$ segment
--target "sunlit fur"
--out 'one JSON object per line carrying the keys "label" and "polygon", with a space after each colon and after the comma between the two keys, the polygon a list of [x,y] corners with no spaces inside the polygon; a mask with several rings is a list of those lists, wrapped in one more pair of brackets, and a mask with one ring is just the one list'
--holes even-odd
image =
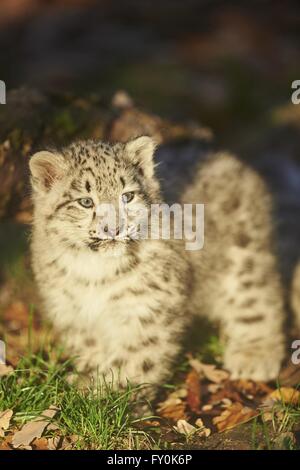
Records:
{"label": "sunlit fur", "polygon": [[[136,197],[127,205],[133,208],[136,203],[148,207],[151,203],[160,201],[159,186],[154,174],[153,152],[155,144],[147,137],[126,144],[109,145],[99,142],[79,142],[58,152],[42,152],[32,157],[31,163],[34,209],[34,218],[32,238],[32,252],[33,268],[44,305],[44,310],[60,334],[62,343],[67,346],[71,354],[78,356],[77,363],[79,369],[116,377],[122,381],[161,383],[171,370],[171,366],[180,350],[182,333],[191,318],[187,313],[188,297],[191,286],[191,273],[181,244],[166,240],[97,240],[97,220],[95,208],[83,208],[77,199],[91,197],[96,205],[100,203],[112,203],[117,207],[122,194],[133,191]],[[138,224],[141,220],[134,214],[129,223]]]}
{"label": "sunlit fur", "polygon": [[[31,158],[30,166],[32,177],[34,216],[32,239],[32,260],[34,272],[46,313],[60,334],[60,340],[77,359],[78,369],[116,377],[122,381],[162,383],[171,373],[182,343],[183,332],[190,324],[193,314],[201,314],[220,324],[225,342],[224,364],[235,378],[251,378],[257,380],[276,379],[284,355],[283,310],[283,291],[274,252],[271,214],[272,210],[269,192],[257,173],[234,157],[225,153],[212,155],[194,174],[194,179],[181,199],[184,203],[205,203],[205,241],[203,250],[187,252],[184,248],[184,242],[169,240],[133,239],[129,236],[103,240],[97,231],[96,205],[107,202],[118,208],[123,193],[134,192],[134,199],[127,204],[131,208],[130,225],[136,228],[142,220],[133,209],[138,203],[147,208],[153,203],[161,202],[159,185],[156,178],[153,157],[155,145],[149,137],[141,137],[127,143],[109,144],[91,141],[78,142],[61,150],[39,152]],[[92,198],[94,207],[85,208],[80,203],[81,198]]]}

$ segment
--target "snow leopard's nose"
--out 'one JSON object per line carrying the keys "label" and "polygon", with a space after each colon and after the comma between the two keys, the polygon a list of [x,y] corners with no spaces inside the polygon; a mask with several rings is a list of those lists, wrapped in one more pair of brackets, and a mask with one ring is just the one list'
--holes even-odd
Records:
{"label": "snow leopard's nose", "polygon": [[118,226],[111,228],[113,227],[109,227],[109,225],[105,225],[102,230],[90,230],[89,233],[90,237],[95,238],[113,238],[117,237],[120,233],[120,227]]}
{"label": "snow leopard's nose", "polygon": [[120,234],[120,230],[119,226],[117,226],[113,228],[111,228],[107,225],[106,225],[103,230],[106,235],[110,237],[114,238]]}

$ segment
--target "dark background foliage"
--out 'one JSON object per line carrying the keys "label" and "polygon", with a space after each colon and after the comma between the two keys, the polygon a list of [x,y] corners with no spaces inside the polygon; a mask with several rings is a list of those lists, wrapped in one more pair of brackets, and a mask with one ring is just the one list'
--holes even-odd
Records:
{"label": "dark background foliage", "polygon": [[162,1],[136,0],[113,1],[105,0],[94,1],[78,0],[2,0],[0,4],[0,78],[5,81],[9,90],[24,84],[46,90],[63,90],[84,95],[95,93],[105,96],[120,88],[125,89],[140,103],[155,112],[178,118],[200,120],[213,128],[222,143],[232,143],[259,120],[260,126],[266,125],[272,111],[278,106],[289,101],[291,93],[291,82],[300,77],[300,4],[296,1],[256,0],[249,2],[206,0],[166,0]]}

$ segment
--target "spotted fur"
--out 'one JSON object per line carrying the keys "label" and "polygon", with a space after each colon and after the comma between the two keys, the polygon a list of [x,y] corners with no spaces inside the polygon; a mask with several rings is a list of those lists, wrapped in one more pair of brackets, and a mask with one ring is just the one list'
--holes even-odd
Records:
{"label": "spotted fur", "polygon": [[234,378],[250,378],[256,380],[268,380],[277,378],[285,352],[284,319],[284,294],[274,246],[272,220],[272,203],[270,193],[261,177],[252,169],[231,155],[222,153],[212,156],[196,173],[195,180],[183,196],[183,201],[202,201],[205,205],[205,242],[203,251],[191,253],[191,260],[194,267],[197,287],[194,297],[194,310],[209,317],[220,325],[225,346],[224,363]]}
{"label": "spotted fur", "polygon": [[145,206],[160,201],[159,186],[155,177],[152,159],[155,144],[146,136],[129,143],[113,145],[90,141],[76,143],[58,153],[40,152],[32,157],[31,162],[34,208],[34,218],[32,240],[32,252],[33,268],[44,305],[44,310],[54,324],[63,342],[73,355],[78,356],[77,364],[79,369],[114,378],[122,384],[128,379],[137,383],[161,383],[168,374],[180,348],[179,338],[189,321],[186,310],[191,273],[182,247],[173,241],[147,240],[134,240],[101,242],[96,235],[97,218],[94,207],[86,210],[77,203],[79,198],[92,197],[95,202],[112,202],[117,205],[121,194],[127,191],[135,191],[137,201]]}
{"label": "spotted fur", "polygon": [[[40,152],[32,157],[30,163],[33,190],[34,216],[32,239],[32,263],[45,311],[60,334],[63,343],[77,359],[78,369],[117,378],[124,384],[129,380],[136,383],[147,382],[159,384],[171,373],[173,364],[180,350],[183,332],[189,325],[194,314],[200,313],[220,323],[226,343],[225,365],[234,376],[265,380],[276,378],[284,352],[282,289],[272,245],[271,203],[267,189],[258,175],[235,158],[226,154],[214,155],[196,172],[194,181],[183,196],[182,202],[200,202],[205,204],[205,244],[203,250],[186,252],[182,242],[171,240],[126,240],[102,241],[97,238],[97,215],[94,208],[84,208],[78,202],[80,198],[92,198],[95,204],[103,202],[117,203],[123,193],[134,191],[137,202],[149,207],[151,203],[161,202],[159,183],[155,176],[153,159],[154,145],[150,138],[141,137],[125,144],[108,144],[92,141],[78,142],[58,152]],[[131,222],[138,225],[139,220],[136,215]]]}

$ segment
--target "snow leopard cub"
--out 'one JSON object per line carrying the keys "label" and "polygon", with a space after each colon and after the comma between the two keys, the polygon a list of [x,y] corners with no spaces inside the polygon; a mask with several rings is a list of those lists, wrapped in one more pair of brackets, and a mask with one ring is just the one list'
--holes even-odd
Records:
{"label": "snow leopard cub", "polygon": [[[275,257],[272,251],[272,230],[270,197],[264,184],[257,174],[234,157],[226,154],[216,154],[203,163],[182,198],[181,202],[205,203],[205,248],[199,251],[186,251],[183,242],[170,240],[135,240],[130,237],[119,238],[117,227],[113,239],[107,240],[97,234],[98,215],[95,208],[101,203],[112,203],[117,207],[124,197],[128,208],[140,203],[146,207],[161,202],[159,183],[155,175],[153,157],[155,145],[149,137],[140,137],[127,143],[107,144],[92,141],[78,142],[57,152],[39,152],[30,159],[30,166],[32,177],[34,212],[32,243],[33,268],[46,312],[72,354],[78,356],[77,363],[80,370],[118,377],[123,385],[128,378],[132,382],[161,384],[171,371],[171,366],[180,350],[181,339],[194,314],[202,314],[220,323],[226,343],[225,365],[235,378],[242,377],[264,380],[276,378],[284,355],[283,316],[283,295]],[[129,222],[137,227],[141,221],[136,213]]]}
{"label": "snow leopard cub", "polygon": [[[101,239],[97,233],[98,215],[95,208],[102,203],[112,203],[118,212],[120,200],[124,199],[135,215],[134,207],[141,204],[148,208],[152,203],[160,202],[159,184],[154,174],[153,156],[155,145],[149,137],[141,137],[124,144],[111,145],[93,141],[77,142],[59,152],[38,151],[30,160],[33,190],[34,216],[32,239],[32,260],[34,273],[44,305],[44,309],[72,355],[78,356],[77,364],[79,370],[117,379],[120,384],[126,384],[127,379],[134,383],[163,383],[180,348],[180,338],[189,320],[187,309],[191,273],[182,246],[175,242],[163,240],[140,240],[118,237],[118,226],[112,239]],[[140,220],[138,215],[128,216],[130,225],[138,226]]]}
{"label": "snow leopard cub", "polygon": [[203,250],[190,252],[190,258],[194,271],[195,290],[192,299],[195,310],[219,324],[225,345],[224,354],[224,365],[231,373],[231,379],[245,378],[264,381],[273,380],[278,376],[285,353],[285,343],[284,324],[285,320],[284,293],[275,246],[272,215],[273,211],[271,194],[264,181],[257,171],[235,157],[224,152],[210,156],[194,173],[194,180],[183,194],[182,202],[201,201],[205,206],[205,241]]}

